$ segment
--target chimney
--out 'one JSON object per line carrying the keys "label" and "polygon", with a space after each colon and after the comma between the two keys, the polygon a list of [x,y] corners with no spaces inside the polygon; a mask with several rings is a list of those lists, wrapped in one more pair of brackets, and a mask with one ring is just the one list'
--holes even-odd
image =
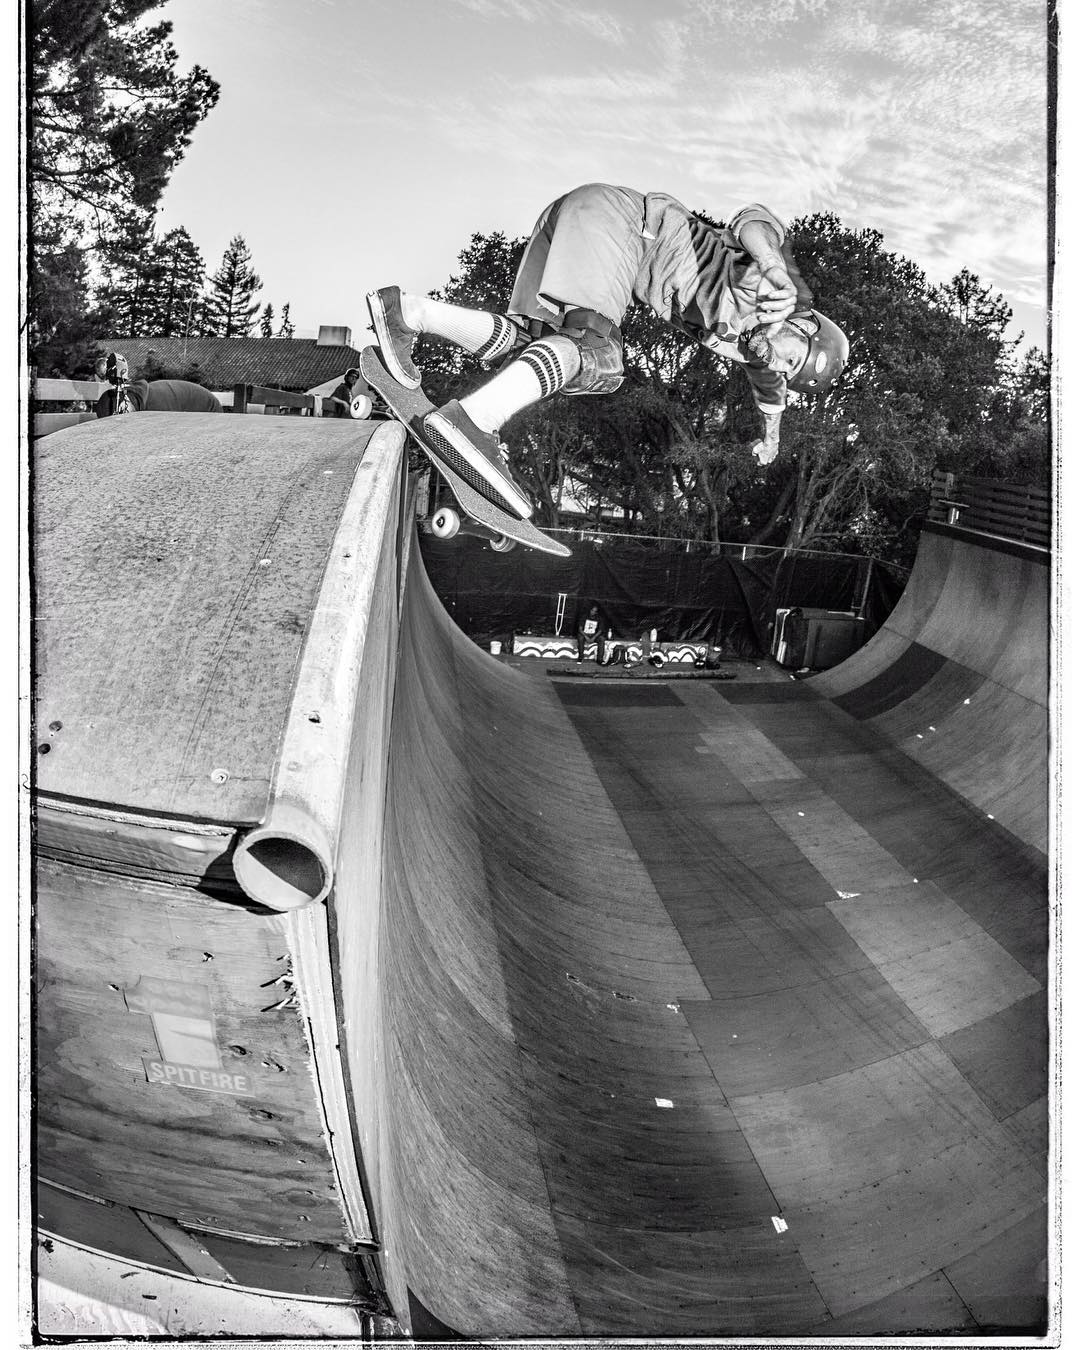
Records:
{"label": "chimney", "polygon": [[325,346],[340,346],[351,347],[351,329],[346,326],[334,326],[320,325],[316,345],[320,347]]}

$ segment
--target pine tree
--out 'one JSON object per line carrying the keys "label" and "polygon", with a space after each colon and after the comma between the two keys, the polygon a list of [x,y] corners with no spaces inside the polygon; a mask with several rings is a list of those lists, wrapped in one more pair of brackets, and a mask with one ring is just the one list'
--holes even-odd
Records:
{"label": "pine tree", "polygon": [[[65,374],[83,362],[83,321],[69,308],[73,292],[82,288],[84,316],[90,306],[89,280],[95,273],[120,274],[117,243],[131,232],[133,216],[152,211],[198,124],[218,100],[218,85],[197,65],[186,75],[179,73],[169,22],[144,22],[161,0],[31,0],[27,15],[28,177],[32,234],[28,262],[31,309],[30,347],[40,374]],[[141,326],[140,303],[128,283],[124,327]],[[75,250],[82,254],[82,263],[74,265]],[[103,254],[112,245],[112,262]],[[63,354],[70,338],[70,356]]]}
{"label": "pine tree", "polygon": [[267,302],[264,308],[259,324],[259,328],[260,336],[264,338],[271,338],[273,334],[274,309],[272,303]]}
{"label": "pine tree", "polygon": [[164,265],[158,317],[159,327],[156,335],[163,336],[191,335],[194,331],[195,310],[205,282],[205,267],[201,253],[184,227],[177,227],[167,233],[161,245]]}
{"label": "pine tree", "polygon": [[280,325],[278,331],[277,336],[281,338],[292,338],[295,330],[295,328],[290,319],[290,302],[286,302],[283,306],[281,316]]}
{"label": "pine tree", "polygon": [[242,236],[236,235],[230,242],[225,251],[221,265],[211,278],[204,331],[215,336],[234,337],[250,335],[259,306],[253,295],[261,288],[261,280],[252,270],[250,252]]}
{"label": "pine tree", "polygon": [[155,236],[153,218],[149,212],[131,213],[117,228],[117,232],[101,252],[104,278],[98,288],[99,301],[112,312],[114,336],[135,337],[155,335],[158,331],[158,313],[161,288],[165,274],[165,261],[160,242]]}

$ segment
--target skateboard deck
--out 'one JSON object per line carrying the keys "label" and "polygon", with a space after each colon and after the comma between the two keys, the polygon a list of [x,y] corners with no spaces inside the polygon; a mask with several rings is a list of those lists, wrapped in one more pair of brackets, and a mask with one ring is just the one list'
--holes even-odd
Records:
{"label": "skateboard deck", "polygon": [[423,431],[423,418],[434,409],[422,389],[410,390],[399,384],[388,372],[377,349],[370,345],[361,352],[360,367],[362,376],[383,398],[390,409],[429,456],[466,516],[495,534],[518,542],[529,548],[562,557],[570,556],[570,549],[550,537],[526,520],[520,519],[498,508],[432,455]]}

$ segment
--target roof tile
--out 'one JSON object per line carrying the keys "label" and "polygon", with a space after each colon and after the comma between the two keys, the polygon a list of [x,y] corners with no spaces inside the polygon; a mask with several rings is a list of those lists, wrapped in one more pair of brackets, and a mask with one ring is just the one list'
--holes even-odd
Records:
{"label": "roof tile", "polygon": [[110,337],[101,340],[106,350],[123,352],[136,378],[151,351],[163,365],[183,371],[195,365],[199,366],[199,377],[213,388],[226,390],[239,382],[291,390],[306,391],[329,380],[341,377],[348,368],[359,364],[360,350],[351,346],[319,346],[315,339],[243,337],[188,337],[128,338]]}

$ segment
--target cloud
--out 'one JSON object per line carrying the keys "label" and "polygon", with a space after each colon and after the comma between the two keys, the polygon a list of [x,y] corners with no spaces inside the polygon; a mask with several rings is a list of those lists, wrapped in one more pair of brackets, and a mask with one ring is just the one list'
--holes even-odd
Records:
{"label": "cloud", "polygon": [[586,7],[573,0],[544,0],[543,5],[529,0],[451,0],[454,4],[478,17],[486,19],[515,21],[529,25],[557,23],[576,28],[606,43],[620,46],[625,40],[625,27],[616,9]]}

